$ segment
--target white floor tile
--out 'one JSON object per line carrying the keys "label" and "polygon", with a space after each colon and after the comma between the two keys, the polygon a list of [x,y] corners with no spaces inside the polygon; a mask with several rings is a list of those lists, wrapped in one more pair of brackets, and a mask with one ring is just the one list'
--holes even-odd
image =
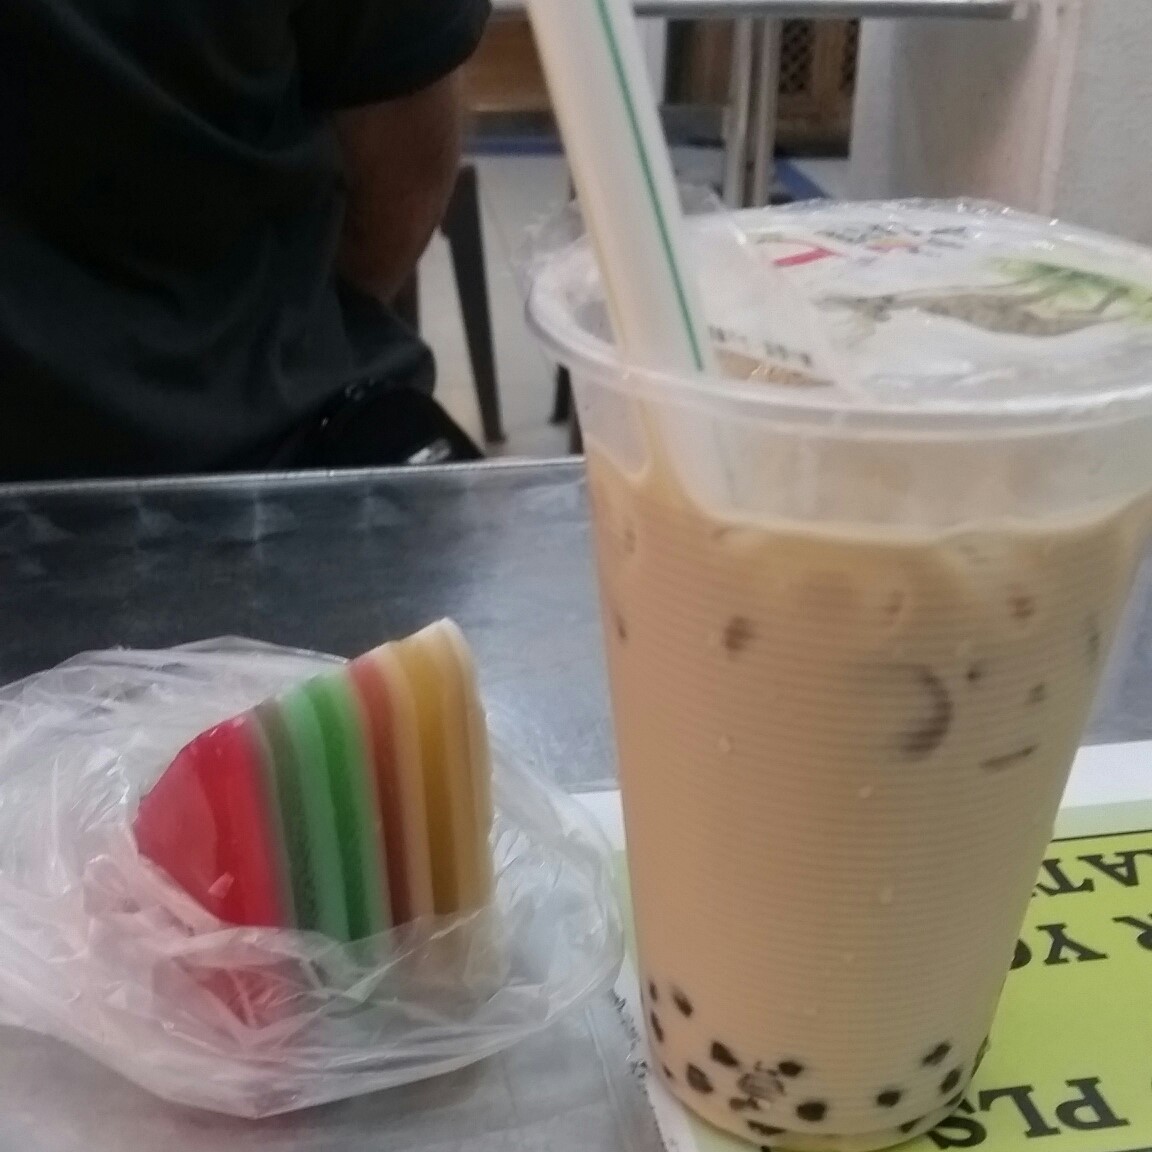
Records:
{"label": "white floor tile", "polygon": [[437,399],[473,438],[479,440],[480,423],[475,401],[470,367],[447,242],[438,235],[433,240],[420,265],[420,305],[422,334],[434,353],[438,368]]}
{"label": "white floor tile", "polygon": [[848,159],[803,159],[791,161],[792,165],[823,190],[826,195],[834,199],[844,199],[848,197],[849,163]]}
{"label": "white floor tile", "polygon": [[481,194],[487,214],[491,215],[506,265],[510,268],[521,256],[528,231],[562,210],[569,198],[569,179],[566,161],[561,155],[523,156],[477,157]]}

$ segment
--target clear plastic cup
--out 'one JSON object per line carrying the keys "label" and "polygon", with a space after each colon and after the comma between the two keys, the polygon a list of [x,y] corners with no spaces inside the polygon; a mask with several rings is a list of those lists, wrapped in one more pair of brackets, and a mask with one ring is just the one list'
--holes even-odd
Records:
{"label": "clear plastic cup", "polygon": [[[679,379],[621,363],[607,339],[591,254],[578,246],[540,262],[532,287],[529,316],[548,349],[571,370],[585,436],[645,1007],[655,1071],[685,1104],[719,1127],[773,1148],[865,1150],[890,1146],[928,1131],[958,1105],[982,1057],[1013,950],[1079,741],[1148,530],[1152,467],[1152,264],[1149,252],[1037,220],[968,206],[847,205],[737,217],[751,257],[774,264],[786,285],[818,311],[847,379],[820,382],[804,374],[805,351],[764,341],[755,309],[714,319],[730,363],[744,363],[752,380]],[[716,222],[698,225],[699,243],[720,242]]]}

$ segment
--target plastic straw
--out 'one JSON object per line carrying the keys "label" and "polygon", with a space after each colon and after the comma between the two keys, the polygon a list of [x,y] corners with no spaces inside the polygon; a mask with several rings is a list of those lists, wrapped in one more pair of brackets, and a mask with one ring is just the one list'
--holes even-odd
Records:
{"label": "plastic straw", "polygon": [[647,367],[687,373],[709,373],[717,371],[695,274],[686,258],[685,230],[671,160],[652,95],[634,15],[627,0],[528,0],[528,7],[582,208],[601,269],[607,302],[619,345],[628,361]]}

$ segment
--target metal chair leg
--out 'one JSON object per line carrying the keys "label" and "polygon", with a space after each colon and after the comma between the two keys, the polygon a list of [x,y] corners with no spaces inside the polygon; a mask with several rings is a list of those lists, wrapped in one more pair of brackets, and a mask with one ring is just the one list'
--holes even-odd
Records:
{"label": "metal chair leg", "polygon": [[573,405],[573,400],[570,373],[565,367],[557,368],[553,410],[550,421],[553,425],[559,426],[568,422],[571,416]]}
{"label": "metal chair leg", "polygon": [[489,443],[502,443],[505,438],[497,380],[482,230],[477,171],[474,166],[466,165],[461,168],[441,229],[448,239],[458,290],[485,440]]}
{"label": "metal chair leg", "polygon": [[573,407],[569,419],[569,448],[571,455],[584,455],[584,444],[582,431],[577,410]]}
{"label": "metal chair leg", "polygon": [[584,450],[582,433],[578,413],[575,407],[570,374],[567,368],[561,367],[557,369],[554,405],[551,421],[553,425],[560,426],[567,424],[569,431],[569,451],[574,455],[582,455]]}

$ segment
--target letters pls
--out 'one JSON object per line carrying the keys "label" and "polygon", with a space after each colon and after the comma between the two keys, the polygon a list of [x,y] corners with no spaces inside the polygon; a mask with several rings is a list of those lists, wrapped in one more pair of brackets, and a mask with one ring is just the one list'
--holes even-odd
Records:
{"label": "letters pls", "polygon": [[[1100,1078],[1069,1079],[1054,1097],[1057,1102],[1049,1106],[1037,1099],[1037,1089],[1031,1085],[987,1089],[974,1094],[974,1098],[963,1102],[959,1111],[930,1133],[930,1138],[939,1150],[977,1148],[993,1135],[1006,1140],[1009,1125],[1018,1125],[1026,1139],[1128,1127],[1130,1122],[1117,1113],[1103,1095]],[[1066,1090],[1071,1090],[1071,1095],[1062,1100]]]}

